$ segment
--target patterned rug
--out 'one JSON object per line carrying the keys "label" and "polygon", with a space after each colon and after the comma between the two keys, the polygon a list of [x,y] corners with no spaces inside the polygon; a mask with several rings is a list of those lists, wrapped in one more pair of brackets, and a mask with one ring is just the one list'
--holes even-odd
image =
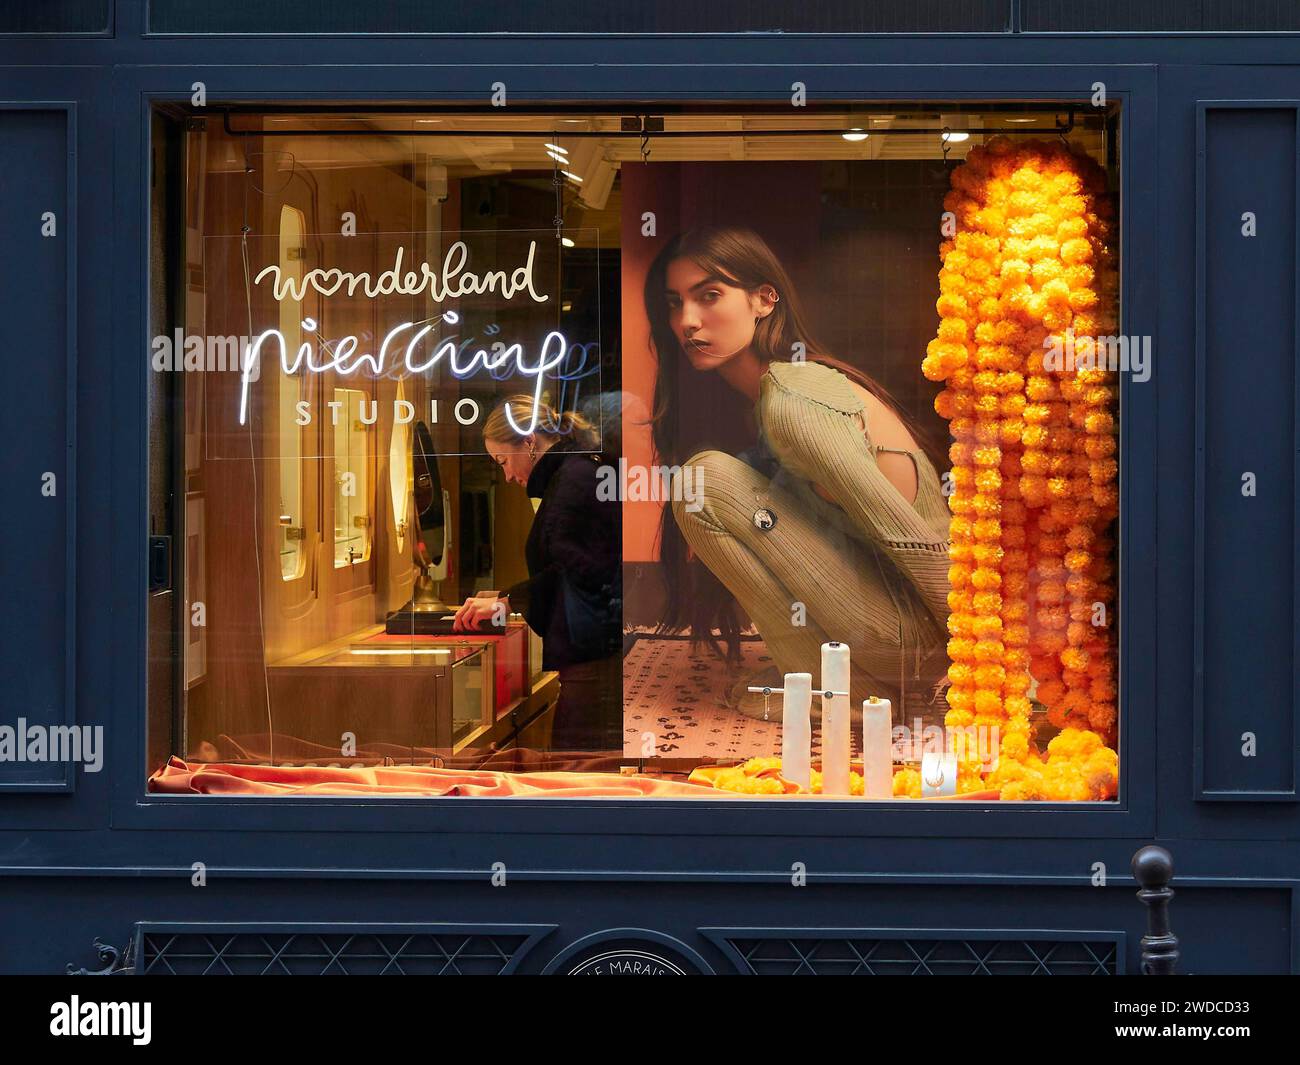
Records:
{"label": "patterned rug", "polygon": [[[728,688],[742,675],[772,665],[764,644],[758,637],[742,637],[741,648],[742,666],[730,668],[706,649],[693,650],[686,636],[657,636],[637,632],[630,636],[624,659],[624,757],[642,758],[644,734],[654,733],[654,757],[727,761],[781,755],[781,721],[748,717],[723,705]],[[820,758],[820,735],[814,726],[812,755],[814,762]],[[779,696],[773,696],[773,707],[779,716]],[[854,752],[856,756],[859,736],[853,736]]]}

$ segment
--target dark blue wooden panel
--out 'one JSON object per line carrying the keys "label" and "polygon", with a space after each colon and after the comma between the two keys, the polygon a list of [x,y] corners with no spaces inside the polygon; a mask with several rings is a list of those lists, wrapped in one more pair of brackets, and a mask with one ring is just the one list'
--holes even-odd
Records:
{"label": "dark blue wooden panel", "polygon": [[[780,959],[806,957],[802,971],[892,975],[1106,972],[1137,973],[1147,914],[1126,875],[1101,886],[1013,882],[992,885],[976,877],[928,885],[900,875],[892,883],[792,886],[786,883],[679,882],[599,884],[568,878],[547,883],[513,878],[505,889],[443,881],[213,878],[206,889],[193,888],[188,870],[178,876],[0,877],[0,926],[6,930],[0,972],[54,974],[69,965],[99,969],[95,939],[117,948],[119,963],[154,975],[172,969],[221,971],[225,957],[234,972],[276,971],[267,958],[283,948],[286,967],[302,972],[316,955],[321,969],[363,971],[387,964],[386,945],[404,972],[421,972],[439,952],[463,949],[481,965],[495,941],[508,972],[569,971],[568,961],[588,956],[593,946],[641,941],[650,952],[718,973],[792,971]],[[1178,875],[1169,915],[1182,952],[1179,973],[1196,975],[1293,973],[1294,888],[1284,883]],[[1012,857],[1009,847],[986,865]],[[409,950],[416,964],[406,967],[401,958]]]}
{"label": "dark blue wooden panel", "polygon": [[1297,142],[1295,105],[1204,105],[1199,110],[1198,159],[1197,526],[1196,792],[1198,798],[1296,800],[1296,574]]}
{"label": "dark blue wooden panel", "polygon": [[[0,321],[4,322],[8,378],[8,431],[0,456],[0,480],[5,490],[4,538],[0,542],[0,649],[0,726],[12,727],[14,750],[27,752],[29,730],[73,723],[73,597],[75,557],[71,549],[75,507],[72,410],[75,295],[72,250],[75,246],[73,176],[73,113],[71,105],[0,104],[0,158],[22,162],[0,168],[0,248],[11,267],[0,287]],[[7,755],[0,763],[0,789],[71,789],[75,767],[67,762],[13,760]]]}
{"label": "dark blue wooden panel", "polygon": [[105,34],[111,30],[113,0],[10,0],[0,5],[0,33],[31,34]]}
{"label": "dark blue wooden panel", "polygon": [[458,4],[425,0],[391,0],[383,5],[352,0],[280,0],[275,4],[214,4],[207,0],[150,0],[149,32],[160,34],[422,34],[515,33],[652,33],[777,32],[858,33],[924,32],[1004,32],[1009,28],[1010,0],[878,0],[869,4],[856,0],[826,0],[797,5],[774,0],[720,0],[703,6],[691,0],[660,0],[651,4],[621,4],[598,0],[553,0],[549,3]]}
{"label": "dark blue wooden panel", "polygon": [[1029,32],[1187,32],[1221,33],[1227,31],[1292,31],[1300,29],[1300,6],[1292,0],[1145,0],[1140,4],[1129,0],[1022,0],[1023,28]]}

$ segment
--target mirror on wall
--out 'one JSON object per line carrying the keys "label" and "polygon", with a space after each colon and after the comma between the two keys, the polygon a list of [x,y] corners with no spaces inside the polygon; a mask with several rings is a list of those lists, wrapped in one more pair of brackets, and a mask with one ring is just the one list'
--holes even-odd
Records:
{"label": "mirror on wall", "polygon": [[335,567],[340,568],[363,562],[369,557],[371,540],[370,493],[367,438],[372,427],[362,422],[361,417],[365,395],[361,390],[335,388],[333,398],[335,402],[334,439],[335,484],[334,525]]}
{"label": "mirror on wall", "polygon": [[[395,526],[396,546],[399,553],[405,553],[407,542],[407,535],[411,530],[410,502],[412,490],[413,464],[411,443],[412,434],[410,421],[395,421],[390,441],[389,456],[389,475],[392,510]],[[401,405],[407,403],[403,382],[399,381],[396,392],[396,405],[401,409]]]}
{"label": "mirror on wall", "polygon": [[417,572],[411,601],[386,618],[386,628],[389,633],[409,633],[428,634],[450,632],[453,613],[440,596],[440,584],[448,577],[453,538],[451,532],[452,510],[448,491],[443,487],[437,454],[432,435],[425,422],[419,421],[414,424],[409,455],[411,474],[410,488],[411,554]]}

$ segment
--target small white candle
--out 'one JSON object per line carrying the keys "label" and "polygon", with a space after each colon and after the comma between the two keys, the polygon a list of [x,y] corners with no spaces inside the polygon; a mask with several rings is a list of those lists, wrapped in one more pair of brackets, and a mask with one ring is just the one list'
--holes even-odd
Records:
{"label": "small white candle", "polygon": [[850,755],[851,751],[850,700],[848,696],[850,675],[850,652],[847,644],[832,641],[822,645],[820,682],[823,693],[821,731],[823,785],[822,795],[850,796]]}
{"label": "small white candle", "polygon": [[891,798],[893,793],[892,772],[892,710],[891,701],[872,696],[862,702],[862,745],[864,798]]}
{"label": "small white candle", "polygon": [[811,707],[812,675],[808,673],[790,673],[784,675],[783,720],[782,733],[782,775],[785,780],[798,784],[805,793],[810,789],[811,747],[811,730],[810,715]]}

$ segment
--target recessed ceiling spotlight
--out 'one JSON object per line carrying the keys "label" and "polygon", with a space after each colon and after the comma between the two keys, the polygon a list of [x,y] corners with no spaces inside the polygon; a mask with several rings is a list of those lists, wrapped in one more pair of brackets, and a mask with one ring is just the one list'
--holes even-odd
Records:
{"label": "recessed ceiling spotlight", "polygon": [[557,144],[549,142],[545,142],[544,147],[553,152],[566,156],[568,155],[567,149]]}
{"label": "recessed ceiling spotlight", "polygon": [[948,131],[941,134],[941,139],[949,143],[960,143],[968,140],[970,135],[968,132],[960,131]]}
{"label": "recessed ceiling spotlight", "polygon": [[869,137],[868,133],[860,127],[855,127],[841,134],[846,141],[855,142],[863,141]]}
{"label": "recessed ceiling spotlight", "polygon": [[562,246],[570,248],[575,247],[575,242],[569,237],[566,236],[561,238],[561,242]]}
{"label": "recessed ceiling spotlight", "polygon": [[583,182],[583,178],[573,173],[566,170],[561,170],[562,173],[571,180],[580,184]]}

